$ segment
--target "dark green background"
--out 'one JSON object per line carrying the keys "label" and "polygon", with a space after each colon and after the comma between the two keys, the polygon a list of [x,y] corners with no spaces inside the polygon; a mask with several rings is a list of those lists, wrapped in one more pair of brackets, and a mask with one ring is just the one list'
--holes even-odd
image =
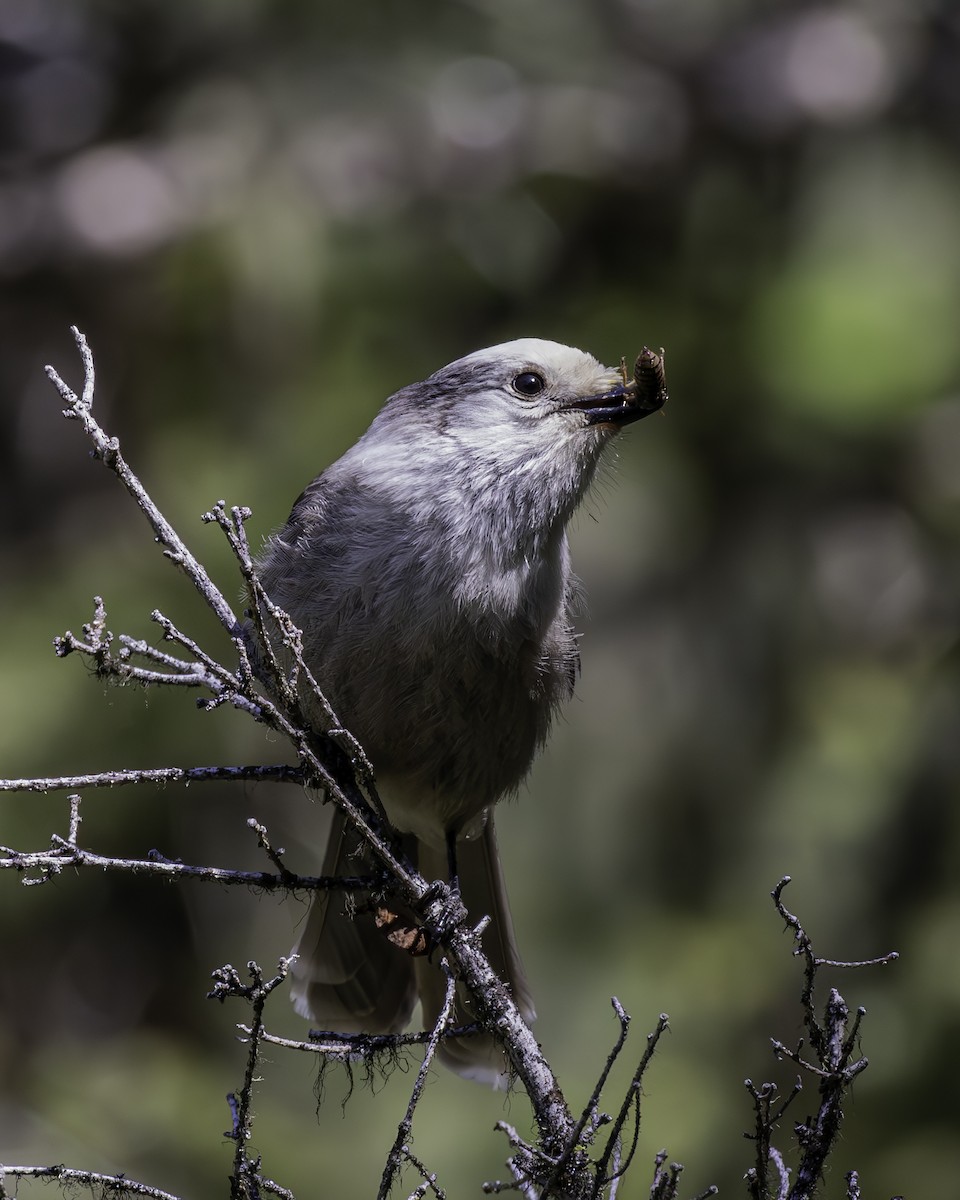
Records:
{"label": "dark green background", "polygon": [[[216,625],[157,551],[141,517],[60,412],[42,364],[80,379],[69,323],[86,331],[98,359],[97,411],[159,503],[233,598],[240,588],[218,533],[198,518],[217,498],[252,505],[255,540],[283,521],[301,487],[357,437],[390,391],[475,348],[526,334],[571,342],[614,364],[647,344],[667,349],[672,398],[665,415],[633,428],[576,524],[573,554],[588,593],[581,685],[528,787],[499,817],[517,921],[539,1007],[538,1035],[573,1104],[585,1099],[616,1031],[608,1000],[615,993],[634,1017],[636,1055],[661,1010],[673,1021],[646,1082],[642,1158],[664,1146],[685,1164],[690,1195],[714,1181],[736,1196],[751,1158],[745,1078],[793,1080],[771,1057],[767,1038],[798,1036],[800,968],[766,894],[781,875],[821,954],[850,959],[901,950],[898,965],[830,980],[869,1010],[862,1043],[872,1065],[857,1083],[825,1194],[839,1197],[854,1166],[869,1197],[951,1195],[960,1169],[960,947],[957,605],[960,538],[960,57],[954,4],[518,0],[355,4],[196,0],[191,4],[14,0],[0,4],[0,628],[0,773],[14,776],[135,766],[276,760],[284,751],[234,712],[196,713],[191,695],[104,690],[77,659],[55,660],[50,637],[89,618],[93,593],[105,596],[112,629],[155,638],[154,606],[226,654]],[[272,963],[291,946],[299,910],[250,894],[68,873],[40,889],[0,876],[0,1161],[55,1162],[128,1174],[195,1198],[227,1194],[226,1091],[240,1083],[244,1049],[232,1039],[244,1012],[205,1001],[210,971],[224,961]],[[237,866],[263,865],[244,821],[259,816],[299,869],[314,870],[325,812],[290,790],[198,787],[86,795],[82,841],[98,851]],[[255,1136],[267,1173],[305,1198],[371,1196],[410,1082],[409,1072],[339,1108],[346,1083],[331,1071],[318,1124],[311,1062],[279,1051],[264,1066]],[[457,1199],[506,1172],[498,1118],[526,1126],[527,1106],[438,1074],[418,1118],[414,1147]],[[31,850],[67,825],[64,797],[0,796],[0,843]],[[305,1028],[278,995],[269,1023],[289,1035]],[[647,1195],[648,1167],[637,1165],[620,1197]]]}

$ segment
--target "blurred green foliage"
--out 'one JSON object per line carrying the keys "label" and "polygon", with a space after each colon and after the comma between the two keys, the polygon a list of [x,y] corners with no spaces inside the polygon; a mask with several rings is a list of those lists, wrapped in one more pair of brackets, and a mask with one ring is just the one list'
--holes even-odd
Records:
{"label": "blurred green foliage", "polygon": [[[234,713],[197,714],[190,697],[103,690],[77,661],[53,659],[50,637],[89,618],[91,595],[104,594],[113,629],[149,636],[156,606],[222,653],[218,628],[154,549],[143,521],[60,413],[41,366],[79,377],[68,324],[84,329],[98,358],[98,411],[157,500],[231,596],[240,593],[225,549],[198,516],[218,498],[253,506],[256,538],[283,521],[298,490],[363,430],[387,393],[476,347],[527,334],[577,343],[613,364],[646,344],[667,347],[672,400],[664,417],[631,431],[575,530],[575,561],[589,593],[580,690],[522,796],[500,819],[517,922],[539,1003],[538,1034],[573,1103],[586,1097],[616,1030],[607,997],[616,993],[644,1032],[666,1010],[673,1023],[646,1083],[642,1157],[664,1146],[687,1165],[690,1194],[715,1181],[734,1196],[751,1157],[745,1077],[791,1079],[771,1061],[767,1038],[799,1035],[799,970],[766,895],[784,871],[796,877],[788,897],[825,955],[848,959],[901,950],[897,967],[837,979],[849,1002],[868,1006],[863,1041],[872,1065],[859,1080],[826,1194],[843,1195],[843,1172],[856,1166],[867,1194],[951,1195],[958,1173],[960,750],[956,638],[960,537],[960,185],[960,20],[949,1],[861,3],[479,0],[406,4],[0,0],[0,489],[2,493],[0,751],[4,776],[221,761],[272,761],[282,750]],[[272,963],[290,948],[299,911],[263,897],[84,875],[25,890],[0,877],[0,1158],[118,1171],[191,1196],[224,1195],[230,1156],[223,1092],[240,1084],[243,1056],[231,1026],[246,1015],[204,1002],[210,971],[223,961]],[[371,1195],[410,1081],[403,1071],[339,1109],[347,1082],[331,1071],[317,1118],[312,1064],[280,1053],[265,1065],[256,1135],[268,1172],[301,1197]],[[97,850],[241,866],[260,864],[244,819],[255,813],[304,870],[313,867],[325,814],[305,798],[266,788],[88,794],[81,838]],[[525,1122],[524,1105],[438,1075],[416,1125],[415,1149],[456,1197],[504,1173],[495,1119]],[[0,843],[36,849],[67,822],[63,797],[0,796]],[[276,1031],[301,1035],[304,1025],[275,1000]],[[620,1195],[647,1194],[639,1165]]]}

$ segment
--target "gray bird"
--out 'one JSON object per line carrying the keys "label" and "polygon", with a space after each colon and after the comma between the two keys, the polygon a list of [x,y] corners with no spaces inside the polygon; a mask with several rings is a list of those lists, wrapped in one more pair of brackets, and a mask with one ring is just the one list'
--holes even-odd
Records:
{"label": "gray bird", "polygon": [[[623,426],[659,408],[664,400],[581,350],[529,337],[472,353],[391,396],[360,440],[306,488],[284,528],[268,540],[258,564],[267,593],[302,629],[304,657],[344,726],[359,739],[374,767],[385,810],[426,879],[445,878],[454,847],[460,893],[474,921],[490,916],[483,947],[527,1020],[536,1015],[516,944],[494,832],[493,807],[523,782],[560,705],[571,693],[579,661],[572,619],[578,584],[571,571],[566,526],[593,479],[602,451]],[[389,1033],[405,1028],[419,996],[428,1027],[440,1012],[444,978],[430,957],[413,958],[387,941],[371,915],[347,913],[341,893],[317,893],[296,950],[292,996],[298,1012],[327,1031]],[[475,1036],[444,1042],[440,1054],[448,1066],[465,1076],[503,1086],[507,1064],[492,1038]],[[325,875],[354,875],[364,871],[364,847],[337,810],[322,870]],[[456,1022],[472,1022],[468,998],[460,995]]]}

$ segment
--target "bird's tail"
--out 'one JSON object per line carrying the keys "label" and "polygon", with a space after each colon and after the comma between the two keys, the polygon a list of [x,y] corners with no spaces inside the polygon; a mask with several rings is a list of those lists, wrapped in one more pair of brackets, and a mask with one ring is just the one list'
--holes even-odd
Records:
{"label": "bird's tail", "polygon": [[[431,1029],[441,1011],[446,986],[435,955],[414,956],[389,941],[370,914],[348,912],[346,891],[332,890],[317,894],[295,952],[298,957],[292,969],[292,998],[297,1012],[323,1029],[340,1032],[395,1033],[407,1026],[419,994],[425,1027]],[[525,1020],[535,1019],[531,996],[516,944],[491,813],[485,825],[479,837],[457,843],[457,863],[462,897],[473,923],[490,916],[481,941],[493,968],[508,987]],[[503,1088],[508,1081],[508,1065],[494,1039],[485,1033],[442,1041],[438,1054],[443,1063],[462,1076]],[[322,870],[324,875],[346,876],[365,872],[362,844],[338,810],[335,815]],[[419,869],[427,880],[446,877],[445,852],[418,842]],[[476,1019],[466,993],[458,985],[453,1024],[472,1024]]]}
{"label": "bird's tail", "polygon": [[[408,1023],[418,995],[412,957],[392,945],[377,927],[371,914],[348,911],[351,893],[339,888],[316,893],[294,953],[297,957],[293,965],[291,997],[297,1012],[323,1029],[336,1032],[381,1034],[401,1032]],[[336,809],[321,871],[324,876],[344,877],[367,873],[370,862],[359,836],[348,825],[342,812]]]}
{"label": "bird's tail", "polygon": [[[497,975],[507,986],[524,1019],[530,1023],[536,1016],[529,987],[516,942],[491,811],[479,836],[457,842],[457,868],[462,898],[473,925],[486,915],[491,919],[482,935],[482,947]],[[438,1050],[440,1060],[459,1075],[504,1089],[509,1082],[508,1065],[494,1038],[484,1032],[466,1037],[443,1039]],[[425,1028],[432,1028],[441,1010],[445,992],[444,978],[434,963],[423,957],[416,960],[416,972]],[[446,874],[446,857],[444,852],[421,843],[420,850],[420,870],[426,879],[444,878]],[[477,1019],[472,1004],[464,989],[458,984],[453,1019],[455,1025],[473,1024]]]}

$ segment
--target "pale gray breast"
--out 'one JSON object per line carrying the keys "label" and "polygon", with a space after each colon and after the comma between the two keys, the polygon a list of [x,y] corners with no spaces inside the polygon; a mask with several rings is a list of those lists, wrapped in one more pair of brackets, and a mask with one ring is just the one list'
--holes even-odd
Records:
{"label": "pale gray breast", "polygon": [[303,628],[305,655],[341,721],[358,737],[379,773],[409,778],[411,785],[457,797],[464,821],[520,784],[546,735],[554,710],[570,692],[578,658],[568,612],[571,587],[563,538],[551,550],[557,561],[530,565],[527,584],[515,574],[499,588],[494,564],[486,563],[484,595],[465,594],[462,585],[476,565],[475,547],[437,521],[412,523],[409,513],[385,496],[363,496],[360,483],[322,475],[297,503],[286,528],[269,543],[259,565],[268,594]]}

